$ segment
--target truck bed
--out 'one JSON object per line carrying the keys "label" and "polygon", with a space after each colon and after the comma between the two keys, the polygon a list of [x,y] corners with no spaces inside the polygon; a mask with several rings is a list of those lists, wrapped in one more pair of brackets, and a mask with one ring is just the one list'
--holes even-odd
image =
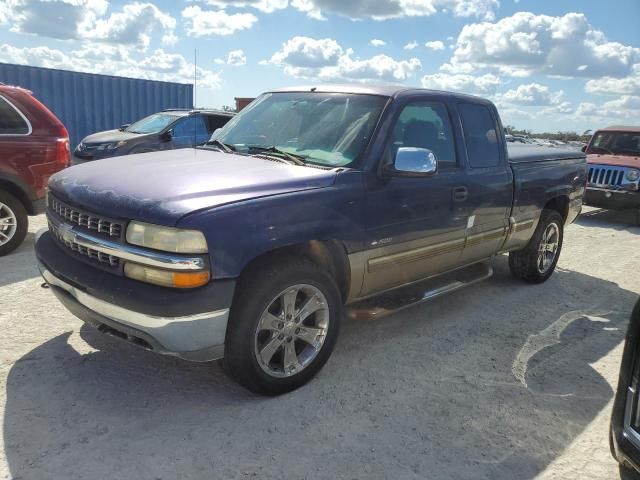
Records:
{"label": "truck bed", "polygon": [[517,144],[507,144],[509,163],[524,163],[542,161],[560,160],[585,158],[585,154],[579,150],[564,148],[549,147],[533,145]]}
{"label": "truck bed", "polygon": [[586,154],[578,150],[524,145],[509,145],[508,150],[510,167],[514,178],[513,205],[510,217],[518,224],[528,225],[529,229],[523,229],[511,236],[507,244],[507,250],[521,248],[527,243],[536,227],[542,211],[551,199],[563,199],[559,208],[565,211],[567,224],[572,222],[580,212],[587,178]]}

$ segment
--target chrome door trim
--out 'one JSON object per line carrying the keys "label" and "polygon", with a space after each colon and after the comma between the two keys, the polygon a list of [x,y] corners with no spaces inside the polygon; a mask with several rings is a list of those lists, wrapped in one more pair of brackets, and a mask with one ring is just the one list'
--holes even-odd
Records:
{"label": "chrome door trim", "polygon": [[515,233],[531,229],[535,223],[535,219],[529,219],[531,220],[527,220],[513,223],[513,232]]}
{"label": "chrome door trim", "polygon": [[493,241],[505,237],[507,230],[507,226],[498,228],[470,235],[466,239],[465,248],[469,246],[476,246],[486,242]]}
{"label": "chrome door trim", "polygon": [[[367,273],[377,273],[389,267],[405,263],[410,263],[423,260],[437,256],[463,250],[465,241],[464,236],[463,238],[455,239],[430,245],[417,247],[391,254],[370,258],[367,263]],[[423,243],[429,240],[429,237],[418,239],[416,242]],[[411,244],[415,242],[406,242]]]}

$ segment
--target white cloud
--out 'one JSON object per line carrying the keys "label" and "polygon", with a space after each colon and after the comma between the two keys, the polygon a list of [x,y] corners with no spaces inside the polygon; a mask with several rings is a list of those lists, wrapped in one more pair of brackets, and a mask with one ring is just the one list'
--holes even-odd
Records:
{"label": "white cloud", "polygon": [[466,75],[462,74],[451,75],[440,73],[436,74],[422,76],[421,83],[424,88],[459,92],[471,94],[494,94],[496,90],[502,83],[498,77],[492,74],[486,74],[479,76]]}
{"label": "white cloud", "polygon": [[[28,47],[20,48],[6,44],[0,45],[0,62],[15,63],[19,64],[77,71],[146,79],[187,83],[193,83],[194,65],[186,60],[182,55],[169,53],[161,49],[156,50],[148,56],[140,56],[129,48],[113,45],[89,43],[76,50],[67,53],[47,47]],[[221,86],[220,73],[197,67],[198,87],[217,89]]]}
{"label": "white cloud", "polygon": [[515,108],[511,107],[503,107],[499,105],[498,106],[499,113],[503,124],[507,125],[516,123],[523,120],[532,120],[535,116],[530,112]]}
{"label": "white cloud", "polygon": [[338,79],[345,79],[361,81],[378,80],[389,82],[404,81],[421,68],[421,62],[416,58],[398,61],[387,55],[377,55],[369,59],[351,59],[352,52],[348,50],[345,55],[341,57],[338,66],[328,69],[324,72],[324,76],[327,80]]}
{"label": "white cloud", "polygon": [[81,38],[83,30],[94,23],[96,19],[103,16],[107,11],[109,4],[107,0],[3,0],[0,5],[0,24],[8,24],[13,32],[32,34],[62,39]]}
{"label": "white cloud", "polygon": [[634,68],[635,73],[627,77],[617,78],[607,76],[599,79],[588,80],[585,86],[585,91],[592,94],[613,95],[613,94],[634,95],[640,95],[640,64],[636,64]]}
{"label": "white cloud", "polygon": [[85,38],[121,44],[133,44],[145,49],[150,45],[153,32],[158,31],[163,33],[162,41],[166,44],[174,44],[177,38],[174,33],[176,21],[173,17],[161,11],[154,5],[150,3],[136,3],[124,5],[122,12],[113,13],[108,18],[97,20],[84,34]]}
{"label": "white cloud", "polygon": [[443,42],[441,41],[429,41],[425,43],[425,47],[432,50],[444,50],[445,46]]}
{"label": "white cloud", "polygon": [[375,47],[381,47],[386,45],[386,42],[380,39],[372,39],[370,42],[371,45]]}
{"label": "white cloud", "polygon": [[291,5],[297,9],[316,19],[324,19],[327,14],[332,13],[348,17],[355,20],[370,18],[377,20],[383,20],[391,18],[430,16],[438,12],[452,11],[456,17],[475,17],[493,21],[495,13],[499,6],[499,0],[352,0],[348,1],[340,0],[291,0]]}
{"label": "white cloud", "polygon": [[531,84],[520,85],[515,89],[509,90],[499,97],[504,101],[516,105],[542,106],[557,105],[562,101],[564,94],[562,90],[555,92],[551,92],[547,86],[536,83],[529,83]]}
{"label": "white cloud", "polygon": [[406,50],[412,50],[418,47],[419,44],[415,41],[412,41],[404,45],[403,49]]}
{"label": "white cloud", "polygon": [[560,17],[537,15],[527,12],[518,12],[512,16],[504,18],[494,23],[477,23],[464,26],[456,42],[455,50],[451,62],[442,67],[444,71],[466,73],[479,68],[496,69],[503,74],[522,77],[535,73],[572,77],[576,76],[594,78],[603,76],[620,77],[629,75],[633,63],[640,63],[640,49],[616,42],[608,41],[604,34],[590,25],[584,14],[570,13]]}
{"label": "white cloud", "polygon": [[258,19],[255,15],[248,13],[241,13],[229,14],[222,10],[215,11],[211,10],[202,10],[198,5],[191,5],[182,10],[182,15],[187,21],[187,33],[189,36],[198,37],[216,35],[223,36],[230,35],[240,30],[251,28]]}
{"label": "white cloud", "polygon": [[566,114],[570,114],[574,112],[574,109],[571,103],[567,101],[563,101],[559,103],[545,108],[540,111],[540,116],[544,117],[550,115]]}
{"label": "white cloud", "polygon": [[62,39],[80,39],[136,46],[145,50],[150,43],[153,35],[157,33],[164,44],[173,44],[177,39],[174,32],[176,24],[176,20],[151,3],[132,2],[123,6],[122,10],[108,14],[109,4],[108,0],[5,0],[0,7],[0,24],[9,24],[11,31]]}
{"label": "white cloud", "polygon": [[247,62],[246,56],[243,50],[239,49],[235,50],[229,52],[227,56],[227,64],[233,66],[244,66]]}
{"label": "white cloud", "polygon": [[294,37],[283,44],[282,48],[273,54],[270,60],[261,62],[282,66],[286,74],[298,78],[319,79],[327,81],[345,80],[356,81],[370,81],[374,80],[387,82],[398,81],[404,81],[421,68],[421,63],[416,57],[408,60],[396,60],[386,55],[377,55],[368,59],[353,58],[353,49],[344,50],[335,40],[329,38],[321,39],[315,39],[307,37]]}
{"label": "white cloud", "polygon": [[277,10],[283,9],[288,6],[288,0],[207,0],[207,3],[216,7],[223,8],[229,6],[241,8],[245,8],[250,7],[266,13],[271,13]]}
{"label": "white cloud", "polygon": [[315,70],[324,67],[332,66],[337,64],[339,59],[344,53],[342,48],[335,40],[328,38],[318,40],[307,37],[297,36],[285,42],[280,50],[271,57],[270,63],[278,65],[283,65],[291,68]]}
{"label": "white cloud", "polygon": [[576,110],[576,116],[581,117],[587,117],[593,119],[599,119],[600,123],[606,119],[611,123],[622,122],[628,120],[637,120],[640,109],[640,96],[624,95],[617,99],[609,101],[599,105],[588,102],[581,103]]}

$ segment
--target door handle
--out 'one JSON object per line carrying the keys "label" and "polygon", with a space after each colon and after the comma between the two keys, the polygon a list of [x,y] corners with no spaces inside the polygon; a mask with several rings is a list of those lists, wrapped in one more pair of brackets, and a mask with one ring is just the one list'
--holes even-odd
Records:
{"label": "door handle", "polygon": [[457,202],[462,202],[467,200],[468,196],[468,190],[466,187],[462,186],[460,187],[455,187],[453,190],[453,200]]}

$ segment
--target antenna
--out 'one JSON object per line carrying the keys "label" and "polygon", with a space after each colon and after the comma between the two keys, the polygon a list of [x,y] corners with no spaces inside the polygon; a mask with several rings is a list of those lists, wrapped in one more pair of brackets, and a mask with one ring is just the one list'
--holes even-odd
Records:
{"label": "antenna", "polygon": [[[194,48],[194,81],[193,104],[193,109],[196,110],[197,100],[197,50],[198,49]],[[196,130],[197,120],[196,115],[192,115],[193,119],[193,145],[195,148],[197,139]]]}

